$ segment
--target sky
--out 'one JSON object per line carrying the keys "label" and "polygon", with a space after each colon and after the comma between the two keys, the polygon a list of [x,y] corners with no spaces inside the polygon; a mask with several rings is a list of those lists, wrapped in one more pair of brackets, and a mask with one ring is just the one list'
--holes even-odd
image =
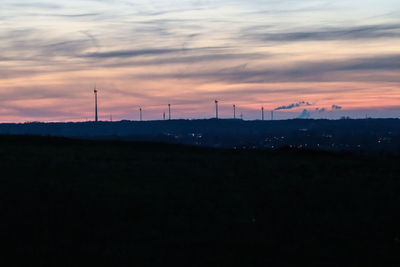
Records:
{"label": "sky", "polygon": [[334,1],[316,0],[165,0],[0,0],[0,122],[53,121],[79,121],[94,120],[94,85],[98,90],[100,120],[139,119],[139,107],[143,108],[143,120],[160,119],[171,103],[173,118],[195,119],[214,117],[214,100],[219,99],[220,117],[228,118],[233,116],[232,104],[236,104],[238,117],[242,112],[244,119],[259,119],[262,106],[268,113],[275,109],[275,119],[306,118],[323,118],[336,119],[346,115],[354,118],[375,117],[400,117],[400,0],[338,0]]}

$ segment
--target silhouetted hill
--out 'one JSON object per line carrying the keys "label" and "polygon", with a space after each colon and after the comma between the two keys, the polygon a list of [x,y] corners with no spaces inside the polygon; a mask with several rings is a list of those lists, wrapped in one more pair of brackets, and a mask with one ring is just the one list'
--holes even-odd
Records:
{"label": "silhouetted hill", "polygon": [[15,255],[12,266],[21,266],[18,262],[25,261],[36,266],[297,266],[398,266],[400,245],[400,215],[398,211],[400,203],[400,171],[399,158],[391,156],[379,157],[285,149],[271,151],[200,148],[177,145],[107,141],[73,140],[61,138],[25,136],[0,136],[0,154],[1,184],[0,188],[1,240],[8,248],[1,251],[6,255]]}
{"label": "silhouetted hill", "polygon": [[0,124],[0,134],[22,134],[59,136],[80,138],[162,142],[187,144],[201,146],[232,148],[236,147],[245,148],[273,148],[287,146],[320,150],[331,150],[336,151],[345,150],[365,152],[383,152],[400,153],[400,119],[373,119],[353,120],[349,119],[337,120],[301,120],[269,121],[218,120],[212,119],[209,120],[187,120],[153,121],[136,122],[132,121],[106,122],[60,123],[35,123],[13,124]]}

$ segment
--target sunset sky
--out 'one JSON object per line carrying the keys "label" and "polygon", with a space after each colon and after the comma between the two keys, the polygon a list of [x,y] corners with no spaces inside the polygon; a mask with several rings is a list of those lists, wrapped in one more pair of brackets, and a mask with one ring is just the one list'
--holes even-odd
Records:
{"label": "sunset sky", "polygon": [[174,118],[206,118],[214,115],[214,99],[220,100],[220,115],[225,118],[232,117],[232,104],[236,104],[245,119],[259,119],[261,105],[268,111],[285,106],[274,114],[277,119],[296,118],[306,109],[310,118],[338,118],[342,116],[361,117],[400,117],[400,0],[339,0],[335,1],[313,0],[151,0],[57,0],[0,0],[0,122],[49,121],[81,121],[93,119],[93,90],[95,83],[99,92],[99,119],[108,120],[111,114],[115,120],[126,119],[136,120],[139,116],[138,109],[142,106],[144,119],[160,119],[169,102],[172,106]]}

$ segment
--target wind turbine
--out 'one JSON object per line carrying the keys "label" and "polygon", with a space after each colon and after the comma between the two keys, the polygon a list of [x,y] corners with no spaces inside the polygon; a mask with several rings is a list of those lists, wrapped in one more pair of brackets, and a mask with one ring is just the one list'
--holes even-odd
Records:
{"label": "wind turbine", "polygon": [[94,89],[95,101],[95,122],[98,122],[98,112],[97,97],[97,92],[98,92],[96,88],[96,84]]}
{"label": "wind turbine", "polygon": [[218,102],[219,101],[215,100],[216,110],[216,119],[218,119]]}
{"label": "wind turbine", "polygon": [[262,115],[261,118],[262,116],[262,121],[264,121],[264,107],[262,107],[261,110]]}

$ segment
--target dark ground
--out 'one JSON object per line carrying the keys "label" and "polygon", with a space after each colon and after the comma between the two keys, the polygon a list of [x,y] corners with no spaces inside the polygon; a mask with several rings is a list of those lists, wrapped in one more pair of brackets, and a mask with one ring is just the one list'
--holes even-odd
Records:
{"label": "dark ground", "polygon": [[58,138],[19,136],[0,136],[0,215],[0,240],[9,247],[2,254],[15,255],[14,262],[24,261],[29,262],[28,266],[84,266],[88,263],[92,266],[268,266],[297,266],[301,265],[314,266],[400,266],[400,158],[389,156],[366,156],[282,149],[274,151],[242,151],[199,148],[161,144],[73,140]]}

